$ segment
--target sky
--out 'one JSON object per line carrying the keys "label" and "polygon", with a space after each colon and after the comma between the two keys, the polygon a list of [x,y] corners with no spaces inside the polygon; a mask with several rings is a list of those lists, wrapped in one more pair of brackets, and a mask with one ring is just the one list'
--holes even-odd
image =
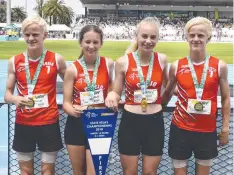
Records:
{"label": "sky", "polygon": [[[33,9],[36,5],[36,0],[11,0],[11,7],[19,6],[23,6],[25,8],[27,3],[27,10],[28,16],[35,15],[36,13]],[[71,7],[75,13],[76,14],[84,14],[85,12],[84,8],[82,6],[82,2],[81,4],[80,0],[62,0],[64,1],[66,5]]]}

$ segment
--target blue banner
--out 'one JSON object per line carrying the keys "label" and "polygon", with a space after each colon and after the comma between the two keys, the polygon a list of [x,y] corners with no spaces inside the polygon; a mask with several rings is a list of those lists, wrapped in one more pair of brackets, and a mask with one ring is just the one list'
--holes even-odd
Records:
{"label": "blue banner", "polygon": [[82,118],[86,135],[90,148],[94,165],[95,167],[96,175],[105,175],[106,171],[109,154],[110,149],[115,129],[118,112],[114,112],[109,109],[105,108],[106,109],[93,109],[85,110],[83,114],[82,113]]}

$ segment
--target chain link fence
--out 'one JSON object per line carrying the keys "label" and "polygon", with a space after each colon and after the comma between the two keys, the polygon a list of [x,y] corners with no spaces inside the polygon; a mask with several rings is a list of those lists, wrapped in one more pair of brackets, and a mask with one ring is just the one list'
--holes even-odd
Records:
{"label": "chain link fence", "polygon": [[[214,161],[213,165],[211,169],[211,175],[233,175],[233,119],[231,116],[230,129],[230,134],[229,141],[228,145],[219,148],[219,155]],[[173,170],[170,158],[168,156],[168,146],[169,132],[172,112],[174,108],[166,108],[164,112],[165,131],[165,143],[164,152],[158,171],[158,175],[173,175]],[[14,133],[15,113],[15,106],[11,105],[8,105],[9,127],[8,135],[9,139],[9,144],[8,152],[9,156],[8,163],[8,169],[9,175],[16,175],[20,174],[15,152],[12,149],[12,145]],[[120,111],[118,118],[112,145],[110,152],[107,171],[106,172],[107,175],[119,175],[123,174],[122,171],[118,150],[117,137],[117,133],[122,113]],[[69,175],[73,174],[67,151],[64,144],[64,148],[58,153],[56,164],[56,175]],[[59,105],[61,134],[64,139],[64,129],[67,115],[63,111]],[[35,169],[34,174],[40,174],[41,164],[40,157],[40,153],[36,151],[35,154],[34,165]],[[194,157],[189,160],[188,175],[195,175]],[[219,108],[218,112],[217,125],[217,132],[221,132],[220,131],[222,124],[221,111]],[[142,170],[141,162],[142,158],[140,156],[138,174],[141,174]],[[233,116],[233,108],[230,115]]]}

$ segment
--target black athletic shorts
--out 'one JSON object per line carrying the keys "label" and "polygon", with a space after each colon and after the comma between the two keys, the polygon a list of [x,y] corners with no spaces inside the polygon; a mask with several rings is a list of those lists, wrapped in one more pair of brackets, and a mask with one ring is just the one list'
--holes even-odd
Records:
{"label": "black athletic shorts", "polygon": [[64,135],[65,144],[70,145],[85,146],[88,150],[89,148],[89,146],[88,141],[85,134],[83,122],[81,117],[77,117],[69,116],[68,115],[65,128]]}
{"label": "black athletic shorts", "polygon": [[13,150],[17,151],[18,152],[33,152],[36,150],[36,146],[37,144],[39,150],[45,152],[50,152],[59,151],[63,146],[61,138],[60,128],[59,125],[59,121],[53,124],[52,124],[37,126],[29,126],[15,123],[14,137],[13,144]]}
{"label": "black athletic shorts", "polygon": [[218,137],[216,131],[212,132],[197,132],[185,130],[179,128],[173,124],[171,124],[169,137],[168,152],[170,157],[174,159],[181,160],[189,159],[192,155],[193,152],[196,159],[206,160],[215,158],[218,154],[217,145],[217,141]]}
{"label": "black athletic shorts", "polygon": [[159,112],[154,114],[146,115],[137,114],[129,112],[125,110],[124,110],[119,128],[118,135],[118,141],[119,151],[121,154],[128,155],[139,155],[141,151],[142,153],[143,154],[149,156],[160,156],[163,154],[164,140],[164,124],[163,115],[162,111]]}

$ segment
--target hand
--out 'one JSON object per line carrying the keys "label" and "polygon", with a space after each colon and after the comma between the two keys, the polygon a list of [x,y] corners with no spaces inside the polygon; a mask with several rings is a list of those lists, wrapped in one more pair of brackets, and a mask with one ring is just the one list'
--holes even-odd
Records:
{"label": "hand", "polygon": [[125,103],[125,99],[124,101],[122,100],[121,100],[117,103],[120,105],[124,105]]}
{"label": "hand", "polygon": [[117,97],[118,99],[117,94],[117,93],[112,91],[110,92],[109,92],[105,100],[105,105],[109,108],[116,112],[118,111],[118,102]]}
{"label": "hand", "polygon": [[14,96],[14,105],[15,103],[16,107],[25,108],[26,105],[27,107],[28,102],[33,99],[29,98],[27,98],[23,96]]}
{"label": "hand", "polygon": [[75,115],[73,116],[77,117],[80,117],[83,112],[83,110],[87,109],[87,106],[75,105],[73,105],[73,112]]}
{"label": "hand", "polygon": [[219,146],[223,146],[228,143],[229,129],[224,130],[226,129],[222,129],[222,131],[218,134],[219,140]]}

